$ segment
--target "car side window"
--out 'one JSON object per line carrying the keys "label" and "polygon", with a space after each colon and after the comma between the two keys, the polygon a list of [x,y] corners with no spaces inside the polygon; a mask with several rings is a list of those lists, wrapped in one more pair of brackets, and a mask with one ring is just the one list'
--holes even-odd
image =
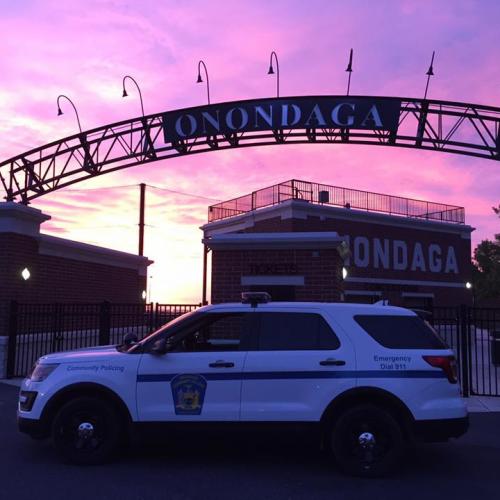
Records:
{"label": "car side window", "polygon": [[205,352],[236,351],[240,350],[240,345],[243,337],[246,337],[250,329],[250,320],[251,313],[215,313],[213,314],[207,314],[197,322],[191,325],[186,329],[179,332],[168,341],[170,346],[169,350],[173,352]]}
{"label": "car side window", "polygon": [[322,316],[318,314],[310,313],[282,313],[278,312],[274,313],[266,313],[259,313],[260,323],[258,349],[263,351],[278,350],[309,350],[338,349],[340,345],[338,338]]}

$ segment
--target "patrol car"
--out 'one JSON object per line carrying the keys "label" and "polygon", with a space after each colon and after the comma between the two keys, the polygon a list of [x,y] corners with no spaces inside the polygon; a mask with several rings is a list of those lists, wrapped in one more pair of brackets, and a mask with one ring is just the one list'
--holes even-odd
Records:
{"label": "patrol car", "polygon": [[18,410],[18,424],[21,431],[37,438],[51,437],[56,448],[65,460],[80,464],[94,464],[109,460],[124,441],[142,426],[180,424],[187,429],[198,423],[277,424],[314,424],[321,432],[323,445],[328,445],[339,467],[347,473],[363,476],[378,476],[386,473],[400,460],[406,444],[417,439],[441,441],[464,434],[468,427],[467,409],[460,395],[453,352],[442,341],[428,324],[412,311],[391,306],[333,303],[270,302],[267,294],[246,294],[242,303],[209,305],[181,316],[140,341],[129,338],[123,344],[50,354],[40,358],[21,386]]}

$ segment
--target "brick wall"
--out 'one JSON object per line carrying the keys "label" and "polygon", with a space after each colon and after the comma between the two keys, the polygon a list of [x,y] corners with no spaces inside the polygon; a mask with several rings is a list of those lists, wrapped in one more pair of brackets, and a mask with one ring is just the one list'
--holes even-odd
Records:
{"label": "brick wall", "polygon": [[[398,222],[407,222],[409,227],[401,227],[364,222],[339,219],[329,217],[307,216],[307,218],[295,218],[283,219],[276,217],[258,221],[244,232],[275,232],[334,231],[342,235],[349,235],[352,239],[358,235],[370,237],[401,239],[409,242],[420,241],[424,245],[432,243],[439,243],[444,247],[451,244],[456,250],[460,275],[414,271],[394,271],[374,268],[358,269],[351,263],[349,270],[349,277],[363,277],[389,279],[444,281],[455,281],[460,280],[464,283],[471,280],[471,247],[470,240],[462,238],[458,224],[456,233],[441,233],[411,226],[411,221],[397,219]],[[364,284],[357,284],[346,282],[343,287],[347,290],[363,290],[382,291],[382,297],[397,305],[406,305],[401,293],[434,293],[434,304],[442,306],[455,306],[459,304],[465,304],[472,305],[472,293],[464,288],[439,287],[420,285]]]}
{"label": "brick wall", "polygon": [[[254,218],[248,217],[244,226],[240,220],[239,232],[248,233],[319,232],[336,232],[341,236],[349,236],[353,251],[355,238],[365,238],[369,243],[370,260],[366,267],[357,267],[353,256],[347,264],[349,272],[349,278],[375,280],[371,282],[358,283],[350,281],[343,282],[343,288],[347,291],[381,292],[377,299],[389,299],[392,304],[404,306],[413,300],[408,294],[427,300],[423,297],[432,293],[434,305],[455,306],[459,304],[472,304],[472,291],[465,289],[465,281],[471,281],[471,244],[469,236],[471,228],[460,225],[452,226],[448,224],[442,226],[443,230],[435,223],[398,217],[385,216],[381,218],[375,214],[360,215],[358,211],[332,210],[330,214],[327,207],[303,205],[302,208],[296,201],[280,214],[280,206],[275,207],[276,211]],[[382,243],[386,238],[391,246],[396,239],[405,242],[408,252],[408,265],[406,269],[399,270],[389,264],[388,269],[374,263],[374,251],[372,245],[376,238]],[[216,274],[226,270],[223,256],[214,251],[212,269],[213,274],[212,287],[225,286],[224,279],[230,279],[235,290],[240,286],[236,276],[225,278]],[[433,245],[438,245],[442,250],[441,258],[443,265],[440,272],[433,272],[430,268],[428,250]],[[412,253],[417,242],[421,245],[426,261],[426,270],[417,268],[413,271],[410,265]],[[328,280],[322,277],[323,269],[316,270],[317,262],[325,267],[327,274],[329,264],[327,260],[306,259],[305,266],[311,266],[309,284],[313,282],[312,277],[315,272],[320,283]],[[445,271],[446,252],[451,246],[454,250],[459,273]],[[451,286],[438,286],[426,285],[425,281],[436,282],[449,282]],[[299,216],[292,216],[285,210],[296,210]],[[214,299],[218,299],[221,292],[215,289],[213,295]],[[210,234],[212,229],[209,224],[205,229],[205,235]],[[304,207],[314,213],[305,215]],[[297,301],[301,291],[297,286]],[[392,283],[380,283],[385,280],[392,280]],[[230,292],[231,297],[236,297],[235,292]],[[312,295],[321,294],[315,290]],[[223,225],[219,224],[218,231]]]}
{"label": "brick wall", "polygon": [[33,302],[39,302],[42,297],[44,301],[52,302],[56,301],[67,302],[97,302],[104,301],[128,303],[136,303],[141,301],[141,292],[146,289],[146,277],[138,275],[136,270],[57,257],[44,255],[39,255],[39,274],[36,278],[36,294],[33,298]]}
{"label": "brick wall", "polygon": [[320,250],[288,250],[213,250],[212,257],[212,302],[216,303],[232,301],[240,301],[242,291],[248,291],[250,287],[241,285],[241,276],[252,276],[252,270],[257,266],[266,265],[271,266],[279,263],[282,268],[293,267],[295,275],[304,276],[304,286],[295,286],[296,301],[339,301],[342,287],[341,274],[342,261],[336,249]]}
{"label": "brick wall", "polygon": [[[459,224],[456,233],[431,231],[421,227],[414,227],[408,219],[402,219],[395,218],[397,222],[406,222],[408,227],[373,223],[369,221],[365,222],[328,217],[309,216],[305,219],[293,218],[282,220],[279,216],[257,222],[244,232],[313,232],[332,231],[336,232],[341,236],[349,236],[352,240],[357,236],[363,236],[369,239],[376,237],[381,239],[386,238],[393,240],[403,240],[410,243],[417,241],[421,243],[425,249],[427,245],[434,243],[440,244],[444,249],[448,246],[454,246],[461,278],[464,283],[471,280],[471,246],[470,239],[463,239]],[[396,271],[369,266],[365,269],[356,269],[353,265],[350,270],[360,276],[366,275],[374,278],[441,281],[457,281],[457,275],[450,273],[433,273],[429,271]]]}
{"label": "brick wall", "polygon": [[[30,303],[71,302],[98,302],[106,300],[117,303],[136,303],[140,301],[142,291],[146,289],[146,276],[141,276],[137,270],[128,268],[47,255],[38,254],[39,246],[37,237],[11,233],[0,233],[0,335],[7,335],[7,309],[11,300]],[[22,279],[21,272],[26,266],[32,275],[27,281]]]}

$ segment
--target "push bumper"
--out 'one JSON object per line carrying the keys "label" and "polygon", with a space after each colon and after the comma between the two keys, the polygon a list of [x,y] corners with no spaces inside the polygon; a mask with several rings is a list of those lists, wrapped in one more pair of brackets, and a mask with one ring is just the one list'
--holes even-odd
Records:
{"label": "push bumper", "polygon": [[450,438],[456,438],[465,434],[469,427],[469,418],[468,415],[462,418],[414,421],[414,434],[419,439],[426,442],[435,442],[446,441]]}

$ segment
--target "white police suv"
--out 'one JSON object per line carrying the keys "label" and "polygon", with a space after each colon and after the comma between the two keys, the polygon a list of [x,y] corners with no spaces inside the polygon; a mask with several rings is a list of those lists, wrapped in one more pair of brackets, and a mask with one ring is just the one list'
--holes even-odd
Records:
{"label": "white police suv", "polygon": [[199,423],[275,424],[283,427],[287,424],[314,424],[321,432],[323,444],[329,445],[340,468],[348,473],[375,477],[388,471],[401,455],[405,444],[417,438],[438,441],[463,435],[468,427],[468,414],[458,388],[453,352],[445,346],[430,326],[410,310],[388,306],[337,303],[267,303],[267,294],[247,294],[243,303],[210,305],[181,316],[139,342],[128,341],[122,345],[92,348],[46,355],[40,358],[21,386],[17,419],[20,430],[36,438],[52,437],[55,447],[66,460],[79,464],[99,463],[111,458],[121,444],[137,430],[151,425],[181,423],[187,429]]}

